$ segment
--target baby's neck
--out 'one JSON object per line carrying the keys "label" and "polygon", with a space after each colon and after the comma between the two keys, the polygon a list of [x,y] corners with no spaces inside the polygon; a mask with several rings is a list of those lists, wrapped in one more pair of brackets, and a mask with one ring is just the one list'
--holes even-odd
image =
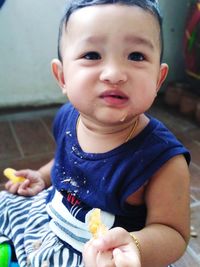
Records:
{"label": "baby's neck", "polygon": [[138,132],[141,127],[140,124],[140,119],[135,128],[137,129],[133,129],[135,125],[136,121],[137,118],[136,118],[128,123],[121,123],[120,125],[109,127],[111,126],[105,127],[89,122],[83,118],[80,117],[77,124],[77,135],[79,143],[79,144],[84,152],[93,153],[104,153],[109,151],[121,145],[126,142],[127,142],[127,138],[133,130],[134,130],[133,136],[130,136],[130,139],[134,137]]}

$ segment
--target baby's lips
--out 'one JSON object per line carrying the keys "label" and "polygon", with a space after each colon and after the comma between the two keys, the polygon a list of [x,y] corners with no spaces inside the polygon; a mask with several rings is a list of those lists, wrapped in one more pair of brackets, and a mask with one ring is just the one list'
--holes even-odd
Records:
{"label": "baby's lips", "polygon": [[17,171],[11,168],[6,168],[3,173],[4,173],[5,176],[14,183],[22,183],[25,179],[24,177],[20,176],[16,176],[15,173]]}
{"label": "baby's lips", "polygon": [[113,90],[107,90],[102,93],[100,97],[103,98],[109,97],[113,97],[121,99],[128,99],[127,95],[123,92],[120,90],[117,89]]}

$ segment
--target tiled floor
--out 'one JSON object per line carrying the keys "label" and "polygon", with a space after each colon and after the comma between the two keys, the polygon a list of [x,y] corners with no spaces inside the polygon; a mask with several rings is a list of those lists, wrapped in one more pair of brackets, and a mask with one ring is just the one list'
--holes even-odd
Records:
{"label": "tiled floor", "polygon": [[[6,180],[3,176],[2,172],[5,167],[12,167],[17,169],[26,168],[37,168],[53,157],[54,147],[54,143],[51,132],[51,126],[52,120],[58,107],[50,107],[50,108],[30,110],[30,111],[1,112],[0,117],[0,190],[3,189],[3,185]],[[200,267],[200,127],[192,119],[181,116],[176,110],[172,110],[160,101],[158,101],[150,111],[154,116],[163,121],[190,150],[192,155],[192,162],[190,167],[191,175],[191,221],[197,234],[197,237],[192,237],[189,244],[187,251],[183,257],[174,265],[177,267]]]}

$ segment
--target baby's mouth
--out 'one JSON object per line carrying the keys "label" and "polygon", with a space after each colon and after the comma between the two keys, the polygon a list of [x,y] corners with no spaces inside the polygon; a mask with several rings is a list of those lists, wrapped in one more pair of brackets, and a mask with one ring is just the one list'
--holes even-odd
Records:
{"label": "baby's mouth", "polygon": [[125,94],[118,90],[108,90],[110,91],[106,91],[100,95],[100,98],[106,101],[106,103],[116,105],[121,105],[125,103],[128,99],[128,98]]}

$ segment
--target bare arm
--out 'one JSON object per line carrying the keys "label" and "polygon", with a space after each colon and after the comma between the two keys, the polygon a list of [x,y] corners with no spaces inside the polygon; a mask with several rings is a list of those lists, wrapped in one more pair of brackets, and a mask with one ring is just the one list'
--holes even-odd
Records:
{"label": "bare arm", "polygon": [[146,225],[142,230],[133,233],[138,240],[140,245],[138,250],[138,248],[128,232],[122,228],[116,228],[109,230],[107,234],[97,239],[92,239],[87,243],[83,252],[84,261],[87,267],[115,266],[126,267],[165,267],[171,263],[175,262],[184,252],[188,243],[190,230],[189,185],[190,177],[187,164],[183,156],[176,156],[168,161],[154,176],[148,184],[145,191],[143,187],[127,199],[131,203],[139,203],[144,195],[148,210]]}
{"label": "bare arm", "polygon": [[165,266],[177,260],[185,251],[189,238],[190,220],[189,195],[189,189],[190,177],[187,164],[183,156],[176,156],[167,162],[154,176],[147,187],[145,194],[145,198],[147,205],[148,214],[147,216],[146,227],[142,230],[135,233],[141,245],[142,261],[142,267],[150,267],[148,266],[160,267]]}
{"label": "bare arm", "polygon": [[41,174],[43,180],[44,180],[46,188],[48,188],[51,184],[51,177],[50,175],[52,167],[54,163],[54,159],[51,160],[51,161],[44,165],[38,170]]}

